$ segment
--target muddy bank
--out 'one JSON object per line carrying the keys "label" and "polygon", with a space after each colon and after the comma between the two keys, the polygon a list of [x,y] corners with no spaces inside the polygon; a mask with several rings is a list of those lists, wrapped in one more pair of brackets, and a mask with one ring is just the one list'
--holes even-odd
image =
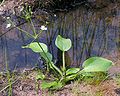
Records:
{"label": "muddy bank", "polygon": [[[61,89],[56,91],[43,90],[40,88],[41,84],[42,81],[35,82],[37,81],[35,79],[37,75],[37,71],[33,70],[34,71],[29,71],[26,73],[20,75],[20,77],[18,76],[15,78],[13,80],[14,83],[12,85],[12,96],[37,96],[35,95],[42,96],[119,96],[120,94],[119,90],[120,90],[119,84],[120,84],[118,80],[120,79],[120,78],[110,78],[106,80],[103,82],[101,82],[97,84],[90,84],[80,81],[72,82],[64,87],[64,88]],[[5,87],[8,86],[7,83],[7,79],[4,78],[6,77],[2,77],[1,79],[0,77],[0,96],[6,96],[8,92],[9,87]]]}
{"label": "muddy bank", "polygon": [[38,8],[45,11],[49,12],[53,11],[51,12],[67,11],[68,11],[75,8],[80,6],[84,6],[89,9],[99,9],[107,7],[109,4],[114,3],[119,3],[120,1],[118,0],[104,0],[106,1],[100,0],[16,0],[18,1],[14,0],[5,0],[5,2],[3,2],[0,6],[0,15],[10,13],[8,14],[12,13],[14,14],[16,13],[20,13],[21,9],[25,6],[26,6],[26,4],[31,6],[33,11],[34,11]]}

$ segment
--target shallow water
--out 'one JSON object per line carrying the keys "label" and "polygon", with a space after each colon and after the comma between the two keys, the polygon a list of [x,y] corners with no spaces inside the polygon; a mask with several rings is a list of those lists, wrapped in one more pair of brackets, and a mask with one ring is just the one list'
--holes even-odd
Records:
{"label": "shallow water", "polygon": [[[58,64],[61,60],[61,53],[56,47],[54,43],[55,39],[58,34],[62,35],[63,37],[70,38],[72,41],[72,47],[67,53],[66,51],[66,56],[68,65],[75,66],[80,66],[85,59],[91,56],[101,56],[105,57],[110,56],[114,58],[115,58],[114,53],[117,55],[120,53],[120,11],[119,4],[110,4],[109,6],[104,8],[105,9],[93,10],[87,10],[86,8],[82,8],[82,7],[76,9],[69,12],[60,12],[56,14],[56,16],[52,17],[52,20],[50,20],[50,24],[48,26],[48,30],[42,33],[39,40],[47,44],[49,48],[50,53],[54,54],[53,55],[54,61],[57,61]],[[6,21],[5,23],[0,16],[0,66],[0,70],[5,70],[5,66],[6,62],[6,60],[8,64],[10,69],[20,68],[31,67],[35,66],[36,63],[41,64],[39,58],[38,60],[39,55],[35,53],[34,53],[29,49],[22,49],[21,46],[29,43],[33,40],[31,39],[30,39],[24,34],[20,32],[16,29],[15,28],[11,29],[6,29]],[[34,20],[33,20],[36,27],[35,27],[37,31],[39,31],[41,24],[40,17],[38,14]],[[26,23],[25,23],[18,26],[25,30],[29,32],[31,32],[31,27]],[[14,18],[15,22],[19,22],[19,18]],[[7,56],[7,61],[6,59]]]}

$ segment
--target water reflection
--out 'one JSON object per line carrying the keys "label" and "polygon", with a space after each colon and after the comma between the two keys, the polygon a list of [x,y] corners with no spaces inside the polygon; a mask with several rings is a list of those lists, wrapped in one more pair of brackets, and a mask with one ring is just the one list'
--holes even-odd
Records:
{"label": "water reflection", "polygon": [[[120,46],[120,11],[118,6],[114,5],[112,8],[108,6],[108,7],[103,9],[97,10],[89,10],[89,11],[84,8],[79,8],[75,10],[65,13],[59,13],[58,12],[57,17],[55,17],[48,27],[48,31],[43,33],[40,37],[40,41],[45,43],[49,46],[49,51],[53,54],[54,60],[56,60],[58,64],[59,62],[60,60],[61,62],[61,52],[56,48],[54,43],[55,39],[58,34],[62,35],[63,37],[70,38],[72,41],[72,48],[68,51],[70,52],[66,52],[67,64],[73,66],[80,66],[85,59],[91,56],[107,56],[112,53],[110,52],[117,51],[119,54]],[[31,50],[22,49],[21,46],[29,43],[31,40],[23,34],[18,31],[19,30],[13,29],[1,37],[0,38],[0,66],[5,65],[4,56],[4,49],[7,48],[7,54],[10,68],[14,68],[15,66],[19,67],[30,66],[34,66],[36,63],[38,59],[38,55],[33,53]],[[29,27],[29,25],[25,23],[26,24],[20,25],[20,27],[29,32],[31,32],[31,27]],[[36,27],[37,31],[39,31],[39,28],[41,25],[37,17],[35,20],[34,18],[34,23]],[[1,30],[0,34],[2,34],[7,31],[5,27],[5,23],[0,24],[0,30]],[[1,71],[2,67],[1,67],[0,68]]]}
{"label": "water reflection", "polygon": [[[7,54],[7,61],[9,65],[9,68],[12,70],[16,68],[23,67],[34,66],[36,62],[35,59],[37,60],[38,58],[39,57],[35,55],[37,54],[32,54],[32,51],[31,54],[28,50],[24,50],[20,47],[23,45],[31,41],[26,39],[25,40],[25,36],[15,28],[10,29],[6,29],[6,22],[2,22],[1,24],[1,28],[0,29],[1,29],[0,44],[0,70],[4,71],[5,69],[5,62],[6,64],[5,58],[5,54]],[[24,25],[26,27],[22,27],[24,28],[28,27]],[[22,25],[18,27],[24,26]],[[5,51],[6,50],[8,51]]]}
{"label": "water reflection", "polygon": [[[119,39],[120,34],[119,30],[120,18],[120,12],[116,7],[116,11],[114,8],[115,13],[111,12],[111,10],[105,9],[97,11],[90,11],[88,12],[87,10],[80,8],[80,9],[72,11],[73,12],[66,13],[62,14],[64,13],[59,14],[59,17],[56,22],[53,23],[53,28],[52,32],[51,30],[48,31],[49,33],[50,38],[49,38],[48,42],[52,40],[54,41],[57,34],[60,34],[64,36],[64,37],[68,37],[72,39],[73,45],[72,49],[68,52],[71,60],[71,65],[78,65],[78,66],[87,58],[91,56],[99,56],[107,54],[113,50],[119,50]],[[58,55],[58,57],[55,55],[54,54],[55,59],[57,57],[58,61],[60,59],[59,57],[61,55]],[[53,46],[51,48],[52,53],[55,54],[54,51],[57,49],[52,49]],[[54,42],[53,42],[49,45],[54,45]],[[51,29],[51,26],[50,27]]]}

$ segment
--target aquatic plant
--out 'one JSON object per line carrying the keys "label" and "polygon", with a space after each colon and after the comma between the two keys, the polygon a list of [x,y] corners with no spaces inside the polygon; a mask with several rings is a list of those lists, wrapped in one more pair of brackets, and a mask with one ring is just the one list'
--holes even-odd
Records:
{"label": "aquatic plant", "polygon": [[[57,67],[52,60],[53,60],[52,55],[53,54],[49,53],[48,48],[46,44],[38,41],[38,37],[40,36],[41,32],[47,30],[47,27],[45,26],[41,26],[40,31],[38,34],[36,31],[34,25],[31,19],[31,13],[29,15],[26,14],[32,11],[30,9],[29,11],[25,12],[25,19],[27,19],[31,23],[33,29],[33,33],[32,34],[23,30],[18,27],[15,27],[19,30],[23,32],[30,37],[34,39],[31,43],[25,46],[22,46],[22,48],[28,48],[32,49],[32,51],[39,54],[46,62],[47,70],[45,71],[50,73],[52,70],[52,73],[50,74],[51,78],[49,82],[46,80],[47,76],[41,72],[38,73],[38,76],[36,76],[37,81],[38,80],[42,80],[41,88],[42,87],[44,89],[48,88],[49,89],[58,89],[62,87],[68,82],[72,80],[74,80],[78,78],[81,78],[81,74],[83,76],[92,75],[91,73],[103,72],[107,72],[108,70],[112,65],[112,61],[106,59],[101,57],[93,57],[89,58],[83,62],[82,69],[82,70],[79,68],[71,68],[67,69],[66,67],[65,60],[65,52],[69,50],[72,46],[71,40],[69,39],[63,38],[63,37],[59,35],[56,37],[55,44],[59,50],[60,49],[62,52],[62,67],[60,68]],[[12,26],[16,25],[9,19],[8,18],[9,24],[11,24]],[[10,25],[6,26],[9,27]],[[27,18],[26,17],[27,16]]]}
{"label": "aquatic plant", "polygon": [[72,40],[68,39],[62,38],[59,34],[56,39],[55,44],[62,52],[62,56],[63,64],[62,71],[63,69],[63,76],[67,75],[66,74],[65,60],[65,51],[68,51],[71,47],[72,46],[71,41]]}
{"label": "aquatic plant", "polygon": [[[52,61],[52,55],[48,52],[47,45],[43,44],[45,43],[37,42],[33,42],[27,45],[28,46],[23,46],[23,48],[29,48],[33,50],[34,52],[39,53],[41,57],[42,57],[46,60],[48,64],[47,69],[48,67],[50,71],[52,69],[54,73],[53,74],[54,77],[51,78],[54,80],[49,82],[45,80],[46,78],[46,76],[42,73],[37,75],[36,79],[44,80],[43,81],[41,85],[42,88],[45,89],[47,88],[52,89],[58,89],[64,86],[67,82],[75,79],[79,77],[81,74],[84,75],[87,73],[92,74],[90,73],[97,72],[104,72],[108,71],[108,70],[112,65],[112,61],[106,59],[101,57],[92,57],[84,61],[82,66],[83,68],[81,71],[80,68],[72,68],[66,69],[65,60],[65,51],[67,51],[71,48],[72,44],[70,39],[63,38],[62,36],[58,35],[55,41],[55,45],[62,51],[62,60],[63,65],[61,69],[56,66]],[[57,71],[57,76],[55,75],[56,73]]]}

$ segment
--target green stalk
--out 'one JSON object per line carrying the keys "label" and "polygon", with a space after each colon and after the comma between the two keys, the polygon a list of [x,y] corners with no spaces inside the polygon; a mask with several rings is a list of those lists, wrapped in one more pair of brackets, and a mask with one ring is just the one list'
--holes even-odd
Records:
{"label": "green stalk", "polygon": [[63,64],[63,72],[67,71],[66,70],[65,63],[65,52],[63,50],[62,54]]}
{"label": "green stalk", "polygon": [[15,27],[22,32],[23,32],[28,36],[33,38],[35,37],[31,34],[22,29],[18,27]]}
{"label": "green stalk", "polygon": [[33,30],[34,37],[35,37],[36,39],[37,35],[34,24],[33,23],[31,18],[30,17],[30,22],[32,26]]}
{"label": "green stalk", "polygon": [[11,19],[7,20],[7,22],[11,24],[13,25],[11,26],[13,26],[22,32],[23,32],[28,36],[34,38],[35,38],[35,36],[24,30],[18,27],[13,23]]}
{"label": "green stalk", "polygon": [[63,50],[62,54],[63,64],[63,74],[62,79],[65,79],[66,77],[66,72],[65,59],[65,52]]}
{"label": "green stalk", "polygon": [[50,62],[50,63],[54,69],[58,72],[59,72],[59,73],[62,77],[62,73],[61,70],[56,66],[55,66],[53,62]]}
{"label": "green stalk", "polygon": [[8,68],[7,55],[7,51],[5,47],[5,62],[6,66],[7,78],[9,87],[8,90],[8,96],[12,96],[12,83],[9,70]]}

